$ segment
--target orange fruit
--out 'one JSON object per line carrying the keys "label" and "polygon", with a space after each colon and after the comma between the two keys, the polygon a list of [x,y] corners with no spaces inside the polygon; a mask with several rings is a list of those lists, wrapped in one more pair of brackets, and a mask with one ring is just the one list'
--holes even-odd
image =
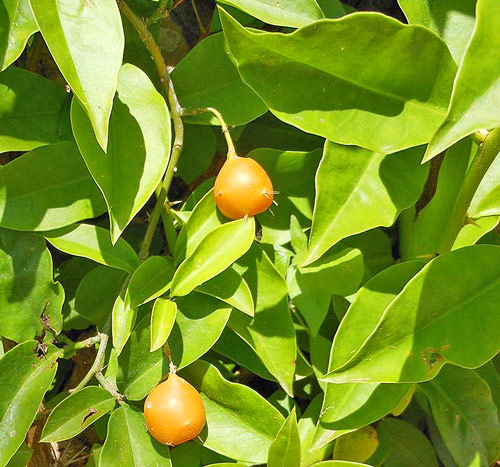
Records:
{"label": "orange fruit", "polygon": [[200,395],[196,389],[185,380],[174,373],[170,373],[166,381],[156,386],[150,393],[145,401],[144,412],[146,423],[149,433],[160,443],[171,446],[176,446],[197,437],[205,425],[205,409]]}
{"label": "orange fruit", "polygon": [[216,179],[214,189],[214,193],[216,204],[223,215],[230,219],[234,220],[258,214],[268,209],[273,201],[273,188],[271,180],[264,169],[253,159],[234,156],[226,160]]}

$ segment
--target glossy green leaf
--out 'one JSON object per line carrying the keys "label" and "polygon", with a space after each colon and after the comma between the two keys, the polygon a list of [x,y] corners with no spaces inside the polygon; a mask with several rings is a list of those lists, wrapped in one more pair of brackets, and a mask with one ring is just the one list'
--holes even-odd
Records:
{"label": "glossy green leaf", "polygon": [[102,449],[99,460],[99,467],[112,467],[121,465],[126,466],[157,467],[160,466],[171,467],[169,448],[160,444],[150,436],[146,428],[144,417],[143,413],[136,408],[125,404],[115,411],[114,411],[109,420],[107,437]]}
{"label": "glossy green leaf", "polygon": [[[380,444],[378,449],[388,446],[390,451],[388,456],[384,461],[384,466],[391,467],[407,466],[424,467],[438,467],[438,463],[436,454],[430,442],[418,428],[408,423],[401,420],[390,418],[385,418],[377,427]],[[369,464],[370,459],[366,460]]]}
{"label": "glossy green leaf", "polygon": [[237,460],[254,463],[265,463],[270,445],[276,437],[284,421],[282,414],[258,394],[247,386],[226,381],[215,367],[199,359],[180,373],[185,378],[200,391],[206,411],[207,425],[200,435],[203,440],[203,445],[214,451]]}
{"label": "glossy green leaf", "polygon": [[142,400],[158,383],[169,370],[169,363],[162,350],[150,351],[150,321],[149,316],[144,316],[133,331],[128,341],[118,359],[118,369],[116,381],[119,389],[129,400]]}
{"label": "glossy green leaf", "polygon": [[[242,125],[258,117],[267,111],[266,107],[260,99],[242,80],[234,64],[230,59],[225,49],[224,35],[220,33],[209,36],[196,45],[176,67],[172,74],[172,78],[180,104],[187,109],[195,109],[203,107],[214,107],[223,115],[225,122],[229,125]],[[219,125],[219,121],[210,112],[194,117],[185,117],[189,122]]]}
{"label": "glossy green leaf", "polygon": [[478,368],[474,370],[479,377],[488,385],[491,392],[491,397],[496,407],[498,412],[500,413],[500,375],[495,365],[495,359],[490,361]]}
{"label": "glossy green leaf", "polygon": [[487,216],[493,216],[500,215],[500,158],[496,157],[487,171],[474,195],[468,211],[468,216],[474,219],[476,219]]}
{"label": "glossy green leaf", "polygon": [[268,467],[301,467],[301,447],[295,407],[283,424],[278,433],[275,440],[272,443],[269,449],[267,464]]}
{"label": "glossy green leaf", "polygon": [[26,467],[28,464],[33,453],[33,451],[27,444],[23,443],[21,446],[11,458],[6,467]]}
{"label": "glossy green leaf", "polygon": [[108,391],[97,386],[89,386],[71,394],[56,406],[51,412],[44,426],[42,434],[41,442],[54,442],[61,441],[72,438],[78,434],[98,419],[113,409],[115,405],[115,399]]}
{"label": "glossy green leaf", "polygon": [[[370,13],[349,15],[337,20],[320,21],[304,27],[292,34],[270,33],[245,29],[221,9],[221,19],[228,44],[243,79],[258,94],[277,117],[305,131],[325,137],[338,143],[363,146],[386,154],[428,142],[445,117],[456,71],[456,66],[444,42],[428,30],[419,26],[407,26],[387,16]],[[389,66],[396,61],[399,67]]]}
{"label": "glossy green leaf", "polygon": [[376,430],[370,426],[366,426],[350,433],[345,434],[336,441],[333,456],[334,459],[358,462],[364,462],[374,453],[378,446],[378,438]]}
{"label": "glossy green leaf", "polygon": [[387,308],[373,331],[362,347],[348,363],[327,375],[324,379],[331,382],[417,382],[431,380],[446,362],[469,368],[480,366],[497,354],[500,348],[500,341],[495,330],[496,308],[500,295],[499,275],[500,248],[492,245],[476,245],[456,250],[440,256],[429,263],[413,278]]}
{"label": "glossy green leaf", "polygon": [[255,306],[255,315],[253,319],[240,313],[233,313],[229,322],[230,327],[253,348],[268,370],[278,381],[281,386],[289,395],[293,395],[293,385],[297,354],[296,336],[288,306],[288,296],[286,282],[259,246],[254,245],[250,250],[238,263],[239,271],[250,287],[253,294]]}
{"label": "glossy green leaf", "polygon": [[330,461],[324,461],[314,464],[315,467],[371,467],[367,464],[364,464],[355,462],[336,460],[332,460]]}
{"label": "glossy green leaf", "polygon": [[427,27],[443,38],[447,44],[453,57],[458,64],[460,63],[468,42],[473,30],[475,21],[475,12],[476,0],[442,0],[438,2],[431,0],[397,0],[410,24],[419,24]]}
{"label": "glossy green leaf", "polygon": [[152,352],[161,348],[167,340],[174,325],[177,313],[177,306],[175,302],[165,298],[160,297],[156,299],[153,308],[151,318],[151,341],[150,350]]}
{"label": "glossy green leaf", "polygon": [[139,260],[137,255],[129,244],[124,239],[119,239],[115,245],[112,244],[109,234],[105,229],[93,225],[85,224],[77,224],[63,229],[47,232],[43,232],[43,236],[56,248],[66,253],[87,258],[110,267],[121,269],[132,274],[139,265]]}
{"label": "glossy green leaf", "polygon": [[60,0],[31,0],[31,6],[36,22],[59,69],[88,114],[100,145],[105,149],[108,141],[108,124],[119,72],[123,57],[124,37],[120,14],[116,2],[112,0],[103,0],[95,3],[67,2]]}
{"label": "glossy green leaf", "polygon": [[143,262],[135,271],[132,276],[127,289],[127,295],[126,300],[129,307],[133,308],[146,303],[158,297],[167,291],[174,273],[174,268],[172,262],[169,258],[160,256],[152,256]]}
{"label": "glossy green leaf", "polygon": [[61,356],[62,352],[52,345],[48,346],[46,355],[38,354],[38,343],[34,341],[28,341],[18,345],[4,355],[0,360],[0,372],[3,376],[0,380],[0,389],[3,395],[0,399],[0,464],[5,466],[23,442],[28,431],[38,411],[43,398],[51,384],[57,370],[57,358]]}
{"label": "glossy green leaf", "polygon": [[112,332],[113,346],[116,350],[119,356],[128,339],[136,322],[137,314],[137,308],[130,308],[126,302],[125,298],[126,296],[126,291],[122,290],[116,299],[112,311]]}
{"label": "glossy green leaf", "polygon": [[222,302],[206,295],[194,292],[184,297],[177,298],[176,302],[178,310],[175,324],[169,336],[168,341],[173,361],[178,368],[183,368],[199,358],[209,350],[219,338],[231,314],[231,308]]}
{"label": "glossy green leaf", "polygon": [[225,302],[250,316],[254,316],[254,304],[251,291],[244,279],[231,267],[225,270],[213,278],[197,287],[196,291],[215,297]]}
{"label": "glossy green leaf", "polygon": [[74,143],[70,142],[63,142],[36,149],[14,160],[0,169],[0,226],[18,230],[47,230],[66,226],[75,222],[100,215],[105,207],[102,196],[82,160]]}
{"label": "glossy green leaf", "polygon": [[43,329],[42,320],[42,314],[47,325],[51,327],[57,333],[61,331],[62,325],[61,311],[64,300],[64,291],[60,283],[53,283],[52,259],[43,239],[28,233],[18,232],[4,229],[0,229],[0,335],[18,342],[32,339],[37,335],[41,335]]}
{"label": "glossy green leaf", "polygon": [[309,227],[311,223],[314,200],[314,178],[322,154],[319,149],[313,152],[281,151],[269,149],[257,149],[247,155],[254,159],[265,169],[273,183],[273,188],[280,193],[274,197],[278,205],[272,208],[273,213],[266,211],[258,215],[258,220],[262,227],[262,242],[282,245],[288,243],[291,239],[290,230],[290,216],[295,214],[302,227]]}
{"label": "glossy green leaf", "polygon": [[412,278],[421,270],[425,263],[420,261],[408,261],[393,266],[381,272],[371,279],[358,291],[354,300],[341,322],[334,339],[331,352],[330,367],[331,371],[341,367],[349,362],[363,346],[382,318],[386,309]]}
{"label": "glossy green leaf", "polygon": [[59,126],[61,115],[68,98],[67,94],[56,84],[42,76],[17,67],[11,67],[0,74],[0,94],[2,98],[0,102],[0,153],[8,151],[27,151],[42,146],[60,141]]}
{"label": "glossy green leaf", "polygon": [[419,165],[423,148],[414,148],[400,153],[387,156],[365,149],[338,145],[327,141],[324,154],[316,176],[316,198],[308,251],[305,259],[301,260],[303,266],[311,263],[319,258],[333,245],[344,238],[380,226],[391,226],[401,211],[415,203],[420,196],[427,177],[428,166]]}
{"label": "glossy green leaf", "polygon": [[248,218],[226,223],[216,228],[207,234],[192,253],[178,268],[172,280],[171,292],[173,296],[183,296],[188,294],[198,286],[226,269],[249,249],[253,243],[255,228],[255,222],[253,218]]}
{"label": "glossy green leaf", "polygon": [[490,52],[500,47],[500,32],[497,19],[500,14],[500,4],[495,0],[477,0],[476,24],[456,77],[450,104],[446,118],[432,139],[427,149],[424,159],[426,161],[437,155],[457,141],[483,128],[492,128],[500,125],[500,100],[499,95],[500,80],[498,74],[491,71],[500,68],[500,54]]}
{"label": "glossy green leaf", "polygon": [[481,465],[488,465],[494,462],[500,454],[500,425],[498,417],[498,410],[492,399],[491,392],[487,384],[473,371],[456,367],[446,366],[436,378],[429,382],[421,385],[420,388],[428,398],[431,407],[434,420],[448,449],[458,465],[468,465],[473,461],[476,451],[480,453]]}
{"label": "glossy green leaf", "polygon": [[474,245],[478,240],[497,226],[500,220],[500,216],[496,216],[486,217],[478,219],[472,223],[465,225],[459,233],[452,248],[453,250],[467,246]]}
{"label": "glossy green leaf", "polygon": [[0,14],[2,18],[0,25],[0,71],[4,70],[20,56],[23,51],[30,36],[36,32],[38,28],[32,14],[29,0],[4,0],[2,7],[3,10]]}
{"label": "glossy green leaf", "polygon": [[178,264],[185,258],[191,255],[202,240],[209,232],[222,225],[225,221],[225,219],[216,206],[213,190],[211,188],[197,203],[192,212],[188,220],[181,230],[176,243],[174,255],[175,263]]}
{"label": "glossy green leaf", "polygon": [[81,153],[94,179],[102,191],[108,205],[112,242],[115,243],[125,228],[154,192],[164,173],[169,159],[171,138],[170,117],[165,101],[144,72],[133,65],[125,64],[120,70],[118,78],[117,95],[114,102],[109,125],[109,142],[106,154],[101,148],[95,137],[90,123],[81,105],[74,98],[71,107],[71,119],[73,131]]}
{"label": "glossy green leaf", "polygon": [[75,299],[75,310],[81,315],[102,329],[112,311],[115,301],[121,290],[125,277],[126,273],[119,269],[110,268],[105,266],[99,266],[94,269],[85,275],[77,289]]}
{"label": "glossy green leaf", "polygon": [[289,0],[283,3],[276,2],[272,0],[219,0],[219,3],[226,4],[237,8],[267,23],[279,26],[300,27],[317,20],[324,19],[325,15],[315,0]]}
{"label": "glossy green leaf", "polygon": [[471,154],[475,153],[475,146],[470,139],[464,139],[448,149],[439,169],[436,190],[432,198],[418,214],[414,225],[408,252],[409,258],[431,256],[438,252],[443,233],[449,222],[456,198],[461,187],[471,159]]}
{"label": "glossy green leaf", "polygon": [[332,295],[346,296],[355,293],[358,289],[364,273],[363,257],[360,250],[352,248],[345,248],[344,244],[339,244],[325,256],[308,267],[300,268],[293,266],[289,268],[287,278],[289,294],[295,305],[297,306],[309,327],[313,336],[316,336],[327,314],[331,301]]}

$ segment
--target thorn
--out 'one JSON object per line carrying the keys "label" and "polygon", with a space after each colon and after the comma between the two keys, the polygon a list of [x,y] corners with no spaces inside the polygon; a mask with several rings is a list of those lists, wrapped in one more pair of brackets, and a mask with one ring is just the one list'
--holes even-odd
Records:
{"label": "thorn", "polygon": [[244,218],[242,219],[244,219],[243,223],[246,223],[248,219],[248,214],[245,214]]}
{"label": "thorn", "polygon": [[277,204],[276,200],[273,199],[272,202],[274,205],[278,207],[278,202]]}
{"label": "thorn", "polygon": [[268,210],[273,217],[275,216],[273,210],[272,212],[271,208],[268,208]]}
{"label": "thorn", "polygon": [[476,220],[467,216],[465,221],[465,225],[471,224],[477,227],[480,227]]}

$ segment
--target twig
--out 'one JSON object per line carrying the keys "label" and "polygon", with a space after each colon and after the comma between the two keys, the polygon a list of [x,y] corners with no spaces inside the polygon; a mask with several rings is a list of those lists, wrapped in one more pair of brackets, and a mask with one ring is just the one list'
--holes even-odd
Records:
{"label": "twig", "polygon": [[200,29],[201,35],[203,37],[205,35],[206,31],[202,21],[196,4],[196,0],[191,0],[191,4],[197,21]]}
{"label": "twig", "polygon": [[150,25],[154,24],[161,19],[165,18],[169,15],[171,10],[170,11],[167,7],[168,3],[168,0],[160,0],[159,5],[158,7],[150,17],[146,20],[148,25]]}
{"label": "twig", "polygon": [[95,359],[90,369],[86,375],[74,389],[70,390],[71,393],[79,390],[83,388],[92,378],[96,374],[101,372],[107,346],[109,338],[108,334],[103,332],[104,333],[99,333],[100,339],[100,345]]}

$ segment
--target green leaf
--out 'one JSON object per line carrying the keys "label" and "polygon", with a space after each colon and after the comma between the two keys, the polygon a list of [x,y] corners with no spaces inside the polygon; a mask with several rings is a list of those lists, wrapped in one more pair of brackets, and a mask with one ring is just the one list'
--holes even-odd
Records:
{"label": "green leaf", "polygon": [[305,234],[296,217],[293,213],[290,217],[290,234],[291,238],[290,242],[295,252],[298,253],[307,249],[307,245],[308,239],[307,235]]}
{"label": "green leaf", "polygon": [[358,462],[364,462],[374,453],[378,446],[378,438],[376,430],[370,426],[366,426],[350,433],[345,434],[336,441],[333,455],[334,459]]}
{"label": "green leaf", "polygon": [[198,286],[226,269],[249,249],[253,243],[255,228],[255,222],[253,218],[246,218],[224,224],[209,232],[198,245],[191,255],[187,257],[177,270],[173,278],[171,289],[173,296],[183,296],[188,294]]}
{"label": "green leaf", "polygon": [[61,0],[31,0],[31,6],[35,19],[49,49],[59,69],[88,114],[100,145],[105,150],[108,142],[108,124],[119,72],[122,63],[124,44],[124,35],[118,6],[114,0],[102,0],[98,2],[65,2]]}
{"label": "green leaf", "polygon": [[126,273],[119,269],[115,269],[104,266],[99,266],[94,269],[85,275],[77,289],[75,299],[75,310],[81,315],[102,329],[112,311],[115,301],[121,290]]}
{"label": "green leaf", "polygon": [[288,296],[286,282],[260,247],[255,244],[250,250],[238,263],[238,271],[247,282],[253,294],[255,306],[255,315],[253,319],[240,313],[233,313],[229,322],[229,326],[254,349],[268,370],[278,381],[287,394],[293,395],[293,385],[297,354],[296,336],[288,306]]}
{"label": "green leaf", "polygon": [[41,442],[57,442],[72,438],[78,434],[98,419],[113,409],[115,405],[115,399],[108,391],[97,386],[89,386],[71,394],[56,406],[51,412],[43,429]]}
{"label": "green leaf", "polygon": [[168,341],[173,361],[178,368],[183,368],[199,358],[209,350],[219,338],[231,314],[231,308],[222,302],[206,295],[195,292],[176,300],[178,310],[175,324],[169,336]]}
{"label": "green leaf", "polygon": [[39,75],[17,67],[11,67],[0,74],[0,94],[2,98],[0,102],[0,153],[8,151],[28,151],[37,147],[57,142],[62,139],[59,133],[60,118],[69,96],[55,83]]}
{"label": "green leaf", "polygon": [[254,316],[254,304],[251,291],[244,279],[231,267],[225,270],[213,278],[197,287],[196,291],[215,297],[225,302],[250,316]]}
{"label": "green leaf", "polygon": [[[407,26],[385,15],[370,13],[362,13],[346,16],[338,20],[327,20],[308,25],[291,34],[256,32],[243,28],[225,12],[220,10],[221,19],[228,44],[243,79],[264,101],[268,107],[278,118],[307,132],[322,136],[338,143],[362,146],[379,152],[390,153],[428,142],[445,118],[456,70],[456,66],[444,42],[427,29],[419,26]],[[391,63],[398,63],[398,67],[392,67]]]}
{"label": "green leaf", "polygon": [[364,272],[363,257],[360,250],[352,248],[347,248],[342,244],[338,244],[332,250],[320,260],[305,268],[298,268],[294,265],[290,266],[287,275],[288,288],[290,297],[301,313],[309,327],[313,336],[317,335],[326,316],[331,302],[332,295],[349,296],[357,291],[363,277]]}
{"label": "green leaf", "polygon": [[[424,467],[438,467],[438,463],[436,454],[430,442],[420,430],[409,423],[393,418],[386,418],[377,426],[377,430],[380,444],[378,450],[384,449],[387,445],[390,451],[388,456],[384,461],[384,466],[391,467],[405,466]],[[370,458],[366,461],[370,464]]]}
{"label": "green leaf", "polygon": [[427,397],[431,406],[433,418],[449,451],[458,465],[468,465],[473,461],[476,451],[480,453],[481,465],[488,465],[494,462],[500,454],[500,425],[498,417],[498,410],[492,399],[491,392],[487,384],[473,371],[456,367],[446,366],[435,379],[419,386]]}
{"label": "green leaf", "polygon": [[156,299],[153,308],[151,318],[151,341],[150,350],[152,352],[161,348],[167,340],[174,325],[177,313],[177,306],[175,302],[165,298],[160,297]]}
{"label": "green leaf", "polygon": [[251,152],[248,156],[254,159],[265,169],[273,183],[273,187],[280,193],[274,197],[279,206],[273,209],[273,214],[267,211],[259,214],[257,218],[262,227],[262,242],[283,245],[291,241],[290,226],[290,216],[294,214],[302,227],[310,227],[312,218],[314,199],[314,183],[315,175],[321,156],[321,151],[305,152],[290,151],[286,152],[269,149],[258,149]]}
{"label": "green leaf", "polygon": [[324,461],[314,464],[315,467],[370,467],[369,465],[355,462],[345,461],[335,460],[331,460],[333,461]]}
{"label": "green leaf", "polygon": [[476,219],[487,216],[493,216],[500,215],[500,158],[496,157],[494,161],[493,161],[478,187],[467,212],[469,217]]}
{"label": "green leaf", "polygon": [[488,385],[491,392],[491,397],[496,407],[498,412],[500,413],[500,375],[494,363],[495,359],[488,362],[484,365],[474,370],[484,381]]}
{"label": "green leaf", "polygon": [[495,330],[497,304],[500,297],[500,248],[492,245],[477,245],[456,250],[440,256],[429,263],[412,279],[386,309],[379,322],[362,347],[349,362],[327,375],[324,379],[331,382],[417,382],[431,380],[446,362],[469,368],[478,367],[493,357],[500,350],[500,340]]}
{"label": "green leaf", "polygon": [[317,20],[324,19],[325,15],[315,0],[288,0],[281,4],[272,0],[219,0],[220,3],[226,4],[237,8],[269,24],[279,26],[300,27]]}
{"label": "green leaf", "polygon": [[131,274],[139,265],[139,260],[137,255],[129,244],[124,240],[120,238],[115,245],[112,244],[109,234],[105,229],[94,225],[84,224],[77,224],[63,229],[47,232],[43,232],[43,236],[55,247],[64,252],[72,255],[85,257],[102,264],[111,267],[124,270]]}
{"label": "green leaf", "polygon": [[197,203],[187,221],[184,225],[180,232],[176,243],[174,255],[175,264],[179,264],[184,258],[191,255],[202,240],[209,232],[224,224],[225,219],[216,206],[213,189],[210,189]]}
{"label": "green leaf", "polygon": [[170,285],[174,272],[174,268],[171,260],[167,257],[153,256],[145,260],[134,272],[129,283],[127,290],[126,302],[129,307],[134,308],[150,301],[158,297],[167,291]]}
{"label": "green leaf", "polygon": [[0,28],[0,71],[3,71],[19,57],[23,51],[30,36],[36,32],[38,28],[31,11],[29,0],[4,0],[2,9],[5,10],[1,13],[2,17]]}
{"label": "green leaf", "polygon": [[78,221],[97,216],[104,212],[105,208],[102,196],[84,164],[74,143],[70,142],[63,142],[36,149],[14,160],[0,169],[0,226],[18,230],[48,230],[63,227]]}
{"label": "green leaf", "polygon": [[489,53],[500,48],[500,32],[497,19],[500,14],[500,4],[495,0],[477,0],[476,24],[456,77],[450,104],[446,118],[432,139],[425,154],[424,161],[428,161],[456,142],[482,128],[492,128],[500,125],[500,101],[499,94],[500,80],[498,74],[491,71],[500,68],[500,54]]}
{"label": "green leaf", "polygon": [[6,467],[26,467],[28,464],[33,453],[33,451],[27,444],[23,443],[21,446],[11,458]]}
{"label": "green leaf", "polygon": [[43,398],[52,382],[57,370],[57,360],[63,352],[49,344],[46,355],[39,355],[38,350],[38,341],[28,341],[14,347],[0,359],[0,373],[2,377],[0,381],[0,390],[3,395],[0,399],[0,464],[5,465],[21,445],[38,411]]}
{"label": "green leaf", "polygon": [[475,12],[476,0],[442,0],[438,2],[431,0],[397,0],[410,24],[419,24],[427,27],[442,37],[447,44],[456,63],[460,64],[468,42],[473,30],[475,21]]}
{"label": "green leaf", "polygon": [[[180,62],[172,73],[172,78],[180,104],[188,110],[206,107],[216,108],[223,116],[225,121],[228,125],[242,125],[258,117],[266,112],[266,107],[257,95],[242,80],[234,64],[230,59],[225,49],[224,35],[220,33],[209,36],[197,44]],[[219,121],[210,112],[198,116],[186,117],[186,122],[219,125]]]}
{"label": "green leaf", "polygon": [[411,258],[436,254],[439,249],[443,233],[449,224],[456,198],[463,183],[471,158],[471,154],[475,153],[476,145],[469,139],[464,139],[448,149],[440,166],[436,190],[432,198],[418,214],[412,233],[408,254]]}
{"label": "green leaf", "polygon": [[467,246],[476,244],[477,241],[486,234],[494,229],[498,224],[500,220],[500,216],[496,216],[486,217],[478,219],[472,223],[464,226],[459,233],[452,248],[453,250]]}
{"label": "green leaf", "polygon": [[41,319],[57,333],[61,331],[62,325],[62,318],[61,311],[64,300],[64,291],[60,283],[53,283],[52,259],[43,239],[28,233],[0,229],[0,335],[15,341],[20,342],[33,338],[37,335],[41,335],[43,328]]}
{"label": "green leaf", "polygon": [[131,334],[129,339],[118,359],[119,366],[116,380],[119,391],[126,396],[128,400],[142,400],[157,385],[164,375],[168,373],[169,369],[169,363],[162,350],[150,351],[150,323],[149,316],[145,316],[138,324]]}
{"label": "green leaf", "polygon": [[126,302],[125,298],[126,294],[126,291],[122,290],[116,299],[112,311],[112,330],[113,346],[116,350],[119,356],[128,339],[136,322],[137,314],[137,308],[130,308]]}
{"label": "green leaf", "polygon": [[419,165],[423,148],[413,148],[406,151],[388,156],[360,148],[344,146],[326,142],[324,153],[316,177],[316,197],[308,252],[301,265],[304,266],[318,259],[333,245],[344,238],[380,226],[391,226],[401,211],[415,203],[419,198],[427,178],[428,166]]}
{"label": "green leaf", "polygon": [[346,11],[345,7],[348,6],[343,4],[338,0],[316,0],[316,2],[320,7],[324,14],[326,18],[334,19],[339,18],[346,15]]}
{"label": "green leaf", "polygon": [[355,298],[341,322],[333,342],[330,361],[330,371],[340,368],[353,359],[375,329],[382,318],[386,309],[407,284],[426,264],[422,261],[408,261],[393,266],[382,271],[366,283],[357,293]]}
{"label": "green leaf", "polygon": [[71,119],[73,132],[81,153],[94,179],[102,191],[108,206],[112,242],[115,243],[125,228],[154,192],[165,172],[169,157],[171,140],[170,117],[164,98],[158,93],[146,74],[138,68],[126,63],[121,69],[118,77],[117,96],[115,97],[109,125],[109,142],[106,154],[101,148],[95,137],[90,123],[81,105],[74,98],[71,107]]}
{"label": "green leaf", "polygon": [[171,467],[169,448],[162,445],[151,437],[147,431],[143,413],[134,407],[125,404],[111,414],[108,424],[108,433],[99,458],[99,467],[128,466],[155,467],[160,466]]}
{"label": "green leaf", "polygon": [[261,464],[266,462],[269,448],[276,437],[285,419],[280,412],[257,393],[245,385],[227,382],[215,367],[199,359],[182,371],[181,375],[197,388],[201,394],[206,412],[207,425],[200,435],[203,440],[204,446],[216,452],[240,461]]}
{"label": "green leaf", "polygon": [[294,408],[283,424],[269,449],[267,464],[268,467],[301,467],[301,447],[295,408]]}

